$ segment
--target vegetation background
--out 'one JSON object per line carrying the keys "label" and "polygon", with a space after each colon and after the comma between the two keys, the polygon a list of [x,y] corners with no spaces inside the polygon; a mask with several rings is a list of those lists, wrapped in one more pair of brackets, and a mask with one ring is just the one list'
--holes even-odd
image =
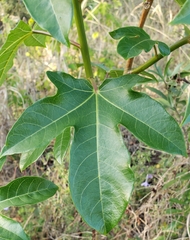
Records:
{"label": "vegetation background", "polygon": [[[110,232],[106,237],[98,234],[85,224],[75,209],[70,198],[68,183],[68,173],[69,157],[65,157],[64,168],[60,168],[53,155],[51,144],[38,161],[21,173],[18,167],[19,154],[9,158],[0,177],[0,185],[4,185],[19,176],[28,175],[48,176],[53,182],[59,186],[59,191],[50,199],[42,203],[31,206],[5,209],[4,213],[20,222],[32,240],[44,239],[122,239],[162,240],[169,239],[189,239],[190,223],[190,163],[189,158],[177,157],[153,150],[142,144],[123,128],[122,131],[124,140],[132,156],[132,167],[136,176],[136,184],[131,201],[119,225]],[[13,67],[9,72],[5,83],[0,88],[0,148],[3,146],[6,134],[24,109],[39,99],[55,93],[55,89],[44,73],[48,70],[59,70],[67,72],[77,77],[83,76],[83,71],[80,67],[82,60],[78,50],[73,46],[69,49],[50,38],[45,49],[37,47],[33,48],[21,47],[18,51]],[[125,62],[116,52],[116,42],[112,40],[108,33],[117,28],[127,26],[138,26],[143,0],[130,1],[126,0],[84,0],[82,5],[88,41],[93,62],[120,69],[125,68]],[[174,0],[163,1],[155,0],[150,12],[144,28],[150,34],[152,39],[163,41],[170,45],[180,39],[184,34],[183,26],[172,26],[168,24],[180,9]],[[15,27],[19,19],[33,23],[20,0],[0,0],[0,47],[5,42],[8,32]],[[190,51],[189,46],[184,46],[159,62],[156,67],[152,67],[154,74],[161,79],[162,74],[165,78],[167,74],[165,67],[171,58],[170,71],[178,73],[183,70],[189,71],[190,65]],[[174,112],[171,108],[166,109],[181,123],[185,109],[183,104],[177,104]],[[134,67],[142,63],[153,54],[150,52],[135,58]],[[95,65],[94,70],[97,81],[104,72]],[[164,83],[160,81],[155,87],[167,94]],[[70,39],[77,41],[75,26],[70,33]],[[188,87],[180,97],[180,101],[186,101]],[[188,134],[188,125],[184,130],[187,140],[187,147],[189,139]],[[157,94],[152,93],[152,97],[159,99]],[[143,87],[142,91],[149,91]]]}

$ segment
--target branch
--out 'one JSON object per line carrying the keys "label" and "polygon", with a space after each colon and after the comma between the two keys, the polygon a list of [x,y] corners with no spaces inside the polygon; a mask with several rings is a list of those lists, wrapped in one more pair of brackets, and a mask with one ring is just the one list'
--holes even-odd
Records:
{"label": "branch", "polygon": [[[130,73],[135,74],[137,74],[145,70],[157,62],[161,59],[165,57],[164,56],[160,54],[159,54],[157,55],[156,55],[150,59],[145,63],[138,67],[130,71]],[[183,38],[174,44],[170,47],[170,52],[172,52],[182,46],[186,44],[190,43],[190,35],[188,36],[187,36]]]}
{"label": "branch", "polygon": [[93,75],[92,68],[90,58],[88,46],[86,36],[83,19],[81,7],[80,2],[82,1],[74,0],[73,1],[74,13],[76,25],[78,33],[79,40],[81,48],[81,52],[84,64],[85,71],[87,79],[91,80],[94,87],[95,89],[95,85],[93,82],[92,77],[93,79]]}
{"label": "branch", "polygon": [[[50,34],[47,32],[39,30],[32,30],[32,33],[35,34],[45,35],[51,37],[52,37],[51,34]],[[71,45],[72,45],[80,49],[80,44],[72,40],[69,40]]]}
{"label": "branch", "polygon": [[[143,3],[143,10],[140,18],[138,27],[143,28],[149,12],[151,7],[154,0],[145,0]],[[134,58],[129,58],[126,64],[126,66],[125,73],[126,73],[131,70]]]}

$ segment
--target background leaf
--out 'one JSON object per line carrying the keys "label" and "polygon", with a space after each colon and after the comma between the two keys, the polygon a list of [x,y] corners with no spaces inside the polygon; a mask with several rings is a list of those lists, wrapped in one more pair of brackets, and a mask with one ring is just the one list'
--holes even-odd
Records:
{"label": "background leaf", "polygon": [[148,87],[146,88],[155,93],[167,101],[167,96],[163,94],[163,92],[153,87]]}
{"label": "background leaf", "polygon": [[46,30],[56,39],[62,43],[68,46],[69,46],[68,34],[72,23],[73,13],[72,0],[43,0],[39,1],[37,0],[30,1],[32,0],[23,0],[24,3],[28,11],[31,15],[33,19],[37,22],[40,27]]}
{"label": "background leaf", "polygon": [[184,24],[184,28],[185,36],[186,36],[190,35],[190,29],[185,25]]}
{"label": "background leaf", "polygon": [[164,43],[159,41],[158,42],[158,48],[160,52],[163,56],[168,56],[170,53],[170,48],[168,47],[169,46]]}
{"label": "background leaf", "polygon": [[113,31],[109,33],[112,38],[116,40],[121,39],[119,38],[127,37],[133,40],[133,39],[137,38],[144,39],[150,39],[150,37],[142,28],[136,27],[123,27],[125,28],[120,28]]}
{"label": "background leaf", "polygon": [[185,2],[187,0],[175,0],[181,7]]}
{"label": "background leaf", "polygon": [[189,123],[190,121],[190,97],[188,97],[187,106],[186,104],[186,109],[183,121],[182,120],[182,124],[183,126]]}
{"label": "background leaf", "polygon": [[123,75],[124,71],[123,69],[111,69],[109,73],[109,75],[111,78],[115,78]]}
{"label": "background leaf", "polygon": [[24,40],[31,36],[32,34],[31,28],[25,23],[22,21],[20,21],[18,25],[14,28],[16,29],[11,30],[5,43],[2,47],[0,51],[0,85],[2,84],[6,76],[7,71],[11,68],[13,64],[13,60],[15,56],[16,52],[18,48]]}
{"label": "background leaf", "polygon": [[110,32],[110,34],[112,38],[117,40],[121,38],[122,38],[119,42],[117,48],[118,53],[124,58],[127,59],[137,56],[143,51],[148,52],[152,49],[155,44],[157,44],[161,54],[165,56],[170,54],[170,50],[168,46],[165,43],[157,41],[152,40],[148,34],[141,28],[137,27],[126,27],[124,28],[120,28],[112,32]]}
{"label": "background leaf", "polygon": [[4,164],[6,160],[6,156],[2,157],[0,159],[0,171],[1,171]]}
{"label": "background leaf", "polygon": [[154,82],[158,82],[157,78],[153,75],[155,74],[152,74],[148,71],[142,71],[140,74],[145,77],[151,78],[150,79],[150,83],[151,81]]}
{"label": "background leaf", "polygon": [[173,25],[178,24],[190,24],[190,10],[189,12],[190,6],[190,0],[186,0],[182,7],[181,8],[179,12],[175,17],[175,18],[169,23]]}
{"label": "background leaf", "polygon": [[129,40],[128,38],[124,37],[119,43],[117,49],[118,53],[125,59],[128,59],[139,55],[144,50],[145,52],[149,52],[153,47],[155,45],[155,41],[148,39],[142,39],[142,40],[138,38],[132,39],[134,40]]}
{"label": "background leaf", "polygon": [[123,58],[128,59],[132,57],[138,56],[142,51],[143,50],[147,51],[147,52],[151,50],[155,43],[155,42],[151,40],[149,35],[142,29],[137,27],[127,27],[125,28],[121,28],[116,30],[112,32],[110,32],[110,34],[114,39],[118,39],[122,38],[119,43],[117,49],[118,52]]}
{"label": "background leaf", "polygon": [[[24,44],[27,46],[35,46],[46,47],[45,43],[46,39],[46,36],[45,35],[32,33],[32,35],[25,40],[24,39]],[[31,30],[40,30],[41,32],[42,28],[41,28],[35,23],[34,28]]]}
{"label": "background leaf", "polygon": [[19,223],[15,221],[4,216],[0,215],[0,239],[4,239],[19,240],[29,240],[29,238],[25,233],[23,229]]}
{"label": "background leaf", "polygon": [[58,188],[55,184],[48,180],[38,177],[22,177],[15,180],[14,180],[5,186],[1,187],[0,188],[0,210],[4,209],[5,207],[14,206],[21,206],[29,204],[34,204],[43,201],[47,199],[55,194]]}

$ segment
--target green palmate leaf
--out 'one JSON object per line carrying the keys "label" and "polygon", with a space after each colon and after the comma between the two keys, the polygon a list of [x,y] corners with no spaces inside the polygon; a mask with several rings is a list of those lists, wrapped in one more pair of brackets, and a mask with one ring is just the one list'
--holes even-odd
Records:
{"label": "green palmate leaf", "polygon": [[151,40],[149,35],[142,29],[137,27],[127,27],[125,28],[121,28],[116,30],[112,32],[110,32],[110,34],[114,39],[118,39],[122,38],[119,43],[117,49],[118,53],[123,57],[126,59],[128,59],[137,56],[144,50],[147,52],[151,50],[155,43],[156,42]]}
{"label": "green palmate leaf", "polygon": [[3,240],[3,239],[5,240],[9,239],[14,240],[29,240],[29,238],[25,233],[23,229],[19,223],[13,220],[6,217],[7,216],[0,215],[0,239]]}
{"label": "green palmate leaf", "polygon": [[62,43],[68,46],[69,46],[68,34],[71,26],[73,15],[73,11],[72,0],[42,0],[40,1],[36,0],[30,1],[32,0],[23,0],[24,4],[34,20],[37,22],[40,27],[46,30],[56,39]]}
{"label": "green palmate leaf", "polygon": [[119,43],[117,49],[118,52],[123,58],[128,59],[137,56],[144,50],[145,52],[149,52],[153,47],[155,45],[155,41],[154,41],[150,39],[141,40],[138,38],[134,39],[129,41],[129,39],[125,37]]}
{"label": "green palmate leaf", "polygon": [[70,154],[70,164],[69,177],[70,189],[73,200],[77,209],[88,224],[100,232],[105,234],[111,230],[118,222],[126,208],[130,196],[133,188],[134,177],[130,167],[130,158],[122,139],[119,129],[120,124],[125,126],[137,137],[152,147],[171,153],[186,155],[184,140],[181,130],[175,121],[163,108],[160,104],[144,94],[130,90],[135,84],[149,81],[146,78],[131,74],[114,79],[107,79],[95,93],[88,81],[81,79],[77,80],[65,73],[53,72],[48,72],[48,76],[58,89],[56,96],[46,98],[39,101],[25,111],[9,133],[5,146],[2,152],[2,156],[15,153],[26,152],[45,145],[58,136],[68,127],[74,126],[74,136]]}
{"label": "green palmate leaf", "polygon": [[31,36],[32,34],[31,28],[25,23],[22,21],[20,21],[16,28],[12,30],[11,31],[5,43],[2,47],[0,51],[0,84],[2,84],[6,76],[7,71],[11,68],[13,64],[13,60],[15,55],[18,48],[24,40]]}
{"label": "green palmate leaf", "polygon": [[161,54],[165,56],[170,54],[170,50],[168,46],[164,43],[157,41],[151,40],[149,35],[141,28],[137,27],[126,27],[124,28],[120,28],[112,32],[110,32],[111,37],[117,40],[118,39],[123,38],[119,41],[118,45],[117,50],[120,55],[124,58],[127,59],[137,56],[143,51],[147,52],[151,50],[155,44],[157,44]]}
{"label": "green palmate leaf", "polygon": [[63,133],[61,133],[61,134],[57,136],[56,141],[54,147],[54,155],[56,159],[60,164],[63,163],[64,158],[70,145],[71,137],[71,131],[69,126],[68,128],[64,129]]}
{"label": "green palmate leaf", "polygon": [[14,180],[5,186],[1,187],[0,188],[0,210],[1,210],[6,207],[13,206],[21,206],[29,204],[34,204],[43,201],[47,199],[55,194],[58,188],[55,184],[45,179],[37,177],[23,177],[15,180]]}
{"label": "green palmate leaf", "polygon": [[182,124],[183,126],[189,123],[190,123],[190,97],[188,97],[188,99],[186,109],[184,118],[182,122]]}
{"label": "green palmate leaf", "polygon": [[21,170],[24,170],[38,159],[42,154],[47,147],[48,145],[44,146],[43,146],[27,152],[22,153],[20,160],[20,164],[19,165]]}
{"label": "green palmate leaf", "polygon": [[177,24],[190,24],[190,0],[186,0],[182,7],[181,8],[179,12],[171,22],[172,25]]}

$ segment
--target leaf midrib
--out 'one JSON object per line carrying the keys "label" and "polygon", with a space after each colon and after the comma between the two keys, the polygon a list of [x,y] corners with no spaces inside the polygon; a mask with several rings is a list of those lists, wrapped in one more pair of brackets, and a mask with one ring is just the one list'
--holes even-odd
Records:
{"label": "leaf midrib", "polygon": [[150,49],[146,50],[148,49],[145,50],[145,48],[139,48],[139,45],[145,42],[150,41],[154,43],[155,43],[155,41],[150,39],[145,39],[141,41],[131,47],[127,55],[127,58],[132,57],[134,56],[132,55],[136,56],[136,53],[135,55],[130,53],[133,52],[131,53],[138,51],[141,53],[142,51],[149,52],[152,48],[149,50]]}
{"label": "leaf midrib", "polygon": [[98,106],[99,106],[98,102],[98,98],[100,94],[96,94],[96,102],[95,100],[96,104],[96,140],[97,156],[97,162],[99,183],[99,187],[100,201],[102,213],[102,218],[104,225],[105,228],[105,223],[106,223],[104,215],[104,209],[102,199],[101,181],[100,178],[101,180],[100,170],[101,168],[100,167],[99,150],[99,141],[98,143],[99,137],[99,110]]}
{"label": "leaf midrib", "polygon": [[[52,10],[54,13],[55,18],[58,26],[59,27],[59,31],[62,32],[61,28],[60,27],[59,21],[58,21],[56,13],[52,3],[52,0],[50,0],[50,5],[51,3]],[[65,39],[64,40],[65,42]]]}
{"label": "leaf midrib", "polygon": [[[43,188],[45,189],[39,190],[34,191],[19,195],[17,195],[13,197],[0,201],[1,207],[0,205],[0,209],[1,211],[4,207],[17,206],[17,204],[14,204],[13,200],[16,199],[18,199],[22,197],[26,197],[31,198],[27,195],[32,194],[36,194],[45,196],[41,193],[49,191],[50,193],[53,188],[57,189],[54,187],[50,189]],[[6,203],[5,204],[7,203],[5,202],[10,202],[11,204],[3,206],[3,207],[2,209],[2,204]],[[26,203],[22,200],[20,201],[24,204],[21,205],[26,205],[30,203]]]}

